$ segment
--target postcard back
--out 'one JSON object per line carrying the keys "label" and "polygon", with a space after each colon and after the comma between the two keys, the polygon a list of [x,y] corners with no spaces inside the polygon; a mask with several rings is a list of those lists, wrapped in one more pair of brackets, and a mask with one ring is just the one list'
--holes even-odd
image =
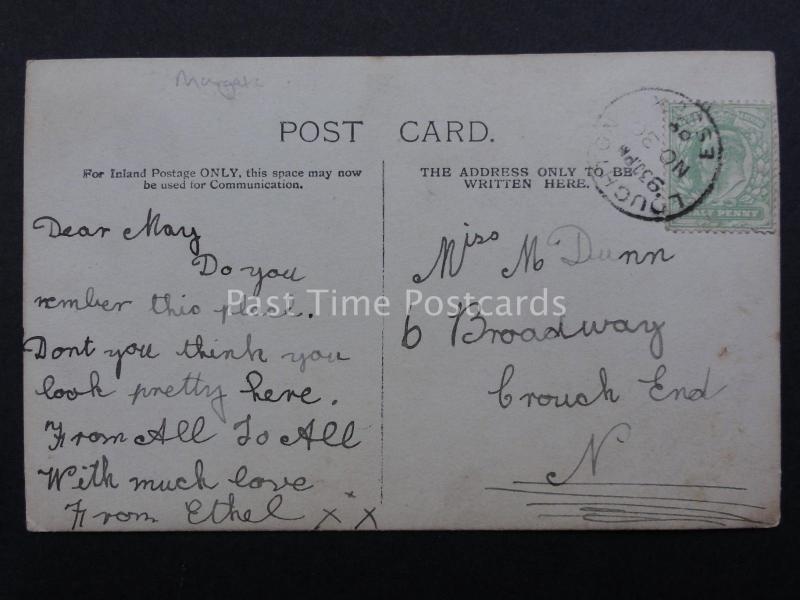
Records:
{"label": "postcard back", "polygon": [[779,156],[773,55],[762,51],[634,54],[327,58],[164,59],[35,61],[28,64],[26,96],[23,313],[25,462],[28,529],[35,531],[732,528],[776,526],[780,517]]}

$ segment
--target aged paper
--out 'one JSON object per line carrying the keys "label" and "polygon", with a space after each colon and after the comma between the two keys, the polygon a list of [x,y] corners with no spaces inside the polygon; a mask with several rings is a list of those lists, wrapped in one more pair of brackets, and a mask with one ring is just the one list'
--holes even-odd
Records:
{"label": "aged paper", "polygon": [[24,256],[25,457],[28,528],[35,531],[490,529],[718,528],[775,526],[780,515],[778,131],[773,58],[770,53],[701,53],[383,58],[69,60],[29,62],[26,98]]}

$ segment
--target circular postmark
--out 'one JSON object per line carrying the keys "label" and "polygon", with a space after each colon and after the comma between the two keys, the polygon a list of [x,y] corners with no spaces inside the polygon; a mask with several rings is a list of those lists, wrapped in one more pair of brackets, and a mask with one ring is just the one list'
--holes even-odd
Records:
{"label": "circular postmark", "polygon": [[[699,205],[712,191],[721,171],[723,150],[719,131],[707,104],[698,102],[679,92],[663,88],[645,87],[620,95],[606,106],[595,121],[595,134],[588,153],[588,170],[597,191],[616,209],[634,218],[651,221],[669,221],[687,213]],[[686,181],[692,185],[675,185]]]}

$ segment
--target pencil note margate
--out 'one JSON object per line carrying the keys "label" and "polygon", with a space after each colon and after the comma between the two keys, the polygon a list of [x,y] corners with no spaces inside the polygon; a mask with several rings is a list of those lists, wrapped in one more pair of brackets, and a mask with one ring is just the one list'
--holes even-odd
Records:
{"label": "pencil note margate", "polygon": [[24,225],[24,381],[27,523],[32,531],[507,529],[663,529],[771,527],[780,520],[779,156],[773,57],[768,53],[700,53],[390,58],[200,59],[35,61],[27,69]]}

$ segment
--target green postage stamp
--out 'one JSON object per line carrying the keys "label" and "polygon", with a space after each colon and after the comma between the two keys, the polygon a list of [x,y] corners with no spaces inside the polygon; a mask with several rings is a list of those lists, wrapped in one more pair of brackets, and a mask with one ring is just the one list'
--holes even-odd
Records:
{"label": "green postage stamp", "polygon": [[[744,103],[709,103],[706,107],[717,129],[721,147],[721,160],[705,160],[698,163],[694,172],[683,172],[678,168],[669,168],[666,177],[670,212],[678,212],[681,208],[673,198],[696,196],[708,180],[708,173],[701,173],[703,169],[716,170],[713,186],[698,205],[687,213],[667,222],[667,229],[674,231],[701,231],[734,232],[741,231],[774,232],[776,225],[776,185],[773,110],[770,104]],[[693,153],[692,146],[700,143],[697,136],[681,136],[682,128],[670,126],[668,137],[669,148],[679,156]],[[691,118],[691,113],[699,108],[680,103],[672,103],[667,106],[669,124]]]}

